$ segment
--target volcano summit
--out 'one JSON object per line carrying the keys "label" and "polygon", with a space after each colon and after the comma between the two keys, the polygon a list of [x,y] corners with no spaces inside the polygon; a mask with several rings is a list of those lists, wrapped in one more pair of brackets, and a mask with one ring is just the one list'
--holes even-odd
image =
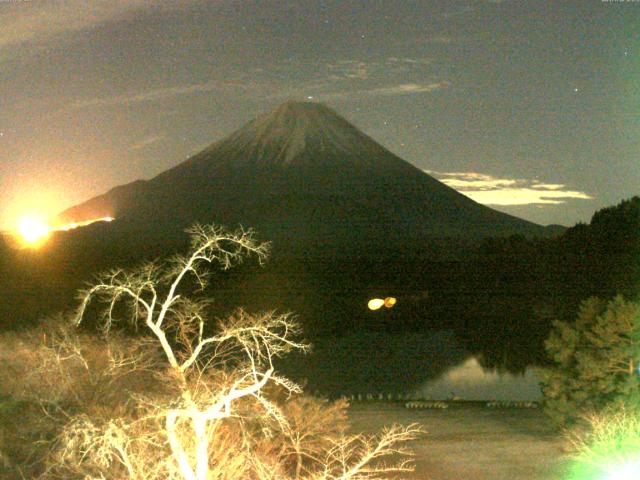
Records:
{"label": "volcano summit", "polygon": [[452,189],[390,152],[324,104],[290,101],[248,123],[237,131],[176,166],[149,180],[141,180],[115,188],[104,194],[67,210],[59,216],[64,223],[108,216],[116,217],[115,227],[145,232],[156,239],[177,234],[185,227],[195,222],[251,226],[264,238],[273,240],[276,246],[332,246],[336,248],[399,244],[417,247],[430,239],[454,236],[472,238],[520,233],[527,235],[546,235],[543,227],[491,209],[475,202]]}

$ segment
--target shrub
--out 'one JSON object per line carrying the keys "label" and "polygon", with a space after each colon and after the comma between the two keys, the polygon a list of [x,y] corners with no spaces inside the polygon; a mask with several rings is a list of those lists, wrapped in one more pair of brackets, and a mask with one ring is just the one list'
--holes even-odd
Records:
{"label": "shrub", "polygon": [[572,429],[568,435],[573,452],[573,462],[570,468],[569,480],[577,480],[626,479],[637,478],[640,471],[640,418],[636,409],[630,410],[624,407],[620,409],[610,409],[599,414],[591,414],[584,416],[581,427]]}
{"label": "shrub", "polygon": [[584,413],[599,412],[612,405],[627,405],[637,403],[640,381],[638,366],[640,355],[640,305],[626,300],[620,295],[608,302],[595,298],[591,298],[582,303],[575,323],[556,321],[549,337],[545,343],[546,350],[552,363],[550,367],[540,370],[545,411],[558,426],[572,426]]}
{"label": "shrub", "polygon": [[[158,359],[144,357],[139,343],[114,334],[108,340],[80,332],[65,318],[58,316],[45,322],[37,328],[16,332],[6,332],[0,335],[0,472],[5,471],[9,478],[15,478],[17,468],[28,478],[36,478],[55,439],[70,417],[89,412],[117,412],[123,409],[122,399],[141,391],[149,392],[162,386],[149,366]],[[134,356],[139,359],[137,365],[128,364],[123,360]]]}

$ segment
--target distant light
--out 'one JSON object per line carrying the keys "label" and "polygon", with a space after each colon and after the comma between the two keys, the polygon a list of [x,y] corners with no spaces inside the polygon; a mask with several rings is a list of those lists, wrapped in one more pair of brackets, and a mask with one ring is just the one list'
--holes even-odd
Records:
{"label": "distant light", "polygon": [[378,310],[383,307],[392,308],[396,304],[397,300],[395,297],[386,297],[385,299],[377,298],[370,299],[367,305],[370,310]]}
{"label": "distant light", "polygon": [[33,217],[24,217],[19,221],[17,229],[19,235],[24,245],[30,247],[35,247],[49,236],[50,232],[50,228],[43,220]]}
{"label": "distant light", "polygon": [[79,222],[73,222],[59,226],[53,227],[49,225],[42,219],[35,217],[25,217],[20,220],[16,229],[17,236],[22,247],[31,248],[36,248],[40,247],[52,232],[58,232],[67,231],[86,226],[98,222],[112,222],[115,218],[108,216]]}
{"label": "distant light", "polygon": [[367,304],[369,309],[372,310],[377,310],[381,308],[381,307],[385,305],[385,300],[379,298],[376,298],[369,300],[368,304]]}
{"label": "distant light", "polygon": [[313,100],[315,98],[312,96],[307,96],[308,101],[309,100]]}

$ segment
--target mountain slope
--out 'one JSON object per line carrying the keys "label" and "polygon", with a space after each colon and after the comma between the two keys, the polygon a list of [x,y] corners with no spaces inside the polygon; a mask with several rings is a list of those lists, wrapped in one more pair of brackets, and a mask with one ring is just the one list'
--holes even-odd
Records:
{"label": "mountain slope", "polygon": [[544,228],[478,204],[391,153],[326,106],[317,103],[287,102],[271,112],[260,116],[229,136],[217,142],[175,167],[147,181],[138,181],[115,188],[104,194],[67,210],[60,215],[62,221],[79,221],[107,215],[117,217],[115,224],[143,231],[152,230],[154,235],[171,235],[195,221],[251,226],[268,238],[282,244],[331,244],[335,246],[398,243],[419,245],[428,238],[450,236],[478,237],[516,233],[528,235],[544,235]]}

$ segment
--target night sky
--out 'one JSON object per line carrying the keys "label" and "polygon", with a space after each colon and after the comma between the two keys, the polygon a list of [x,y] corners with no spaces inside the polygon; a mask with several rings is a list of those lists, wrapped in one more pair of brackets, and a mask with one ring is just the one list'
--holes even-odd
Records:
{"label": "night sky", "polygon": [[153,176],[178,163],[262,113],[290,98],[325,102],[394,153],[481,202],[539,224],[587,222],[596,210],[640,193],[640,2],[588,0],[576,2],[501,1],[319,0],[260,1],[42,0],[0,0],[0,227],[9,228],[25,213],[49,216],[122,183]]}

